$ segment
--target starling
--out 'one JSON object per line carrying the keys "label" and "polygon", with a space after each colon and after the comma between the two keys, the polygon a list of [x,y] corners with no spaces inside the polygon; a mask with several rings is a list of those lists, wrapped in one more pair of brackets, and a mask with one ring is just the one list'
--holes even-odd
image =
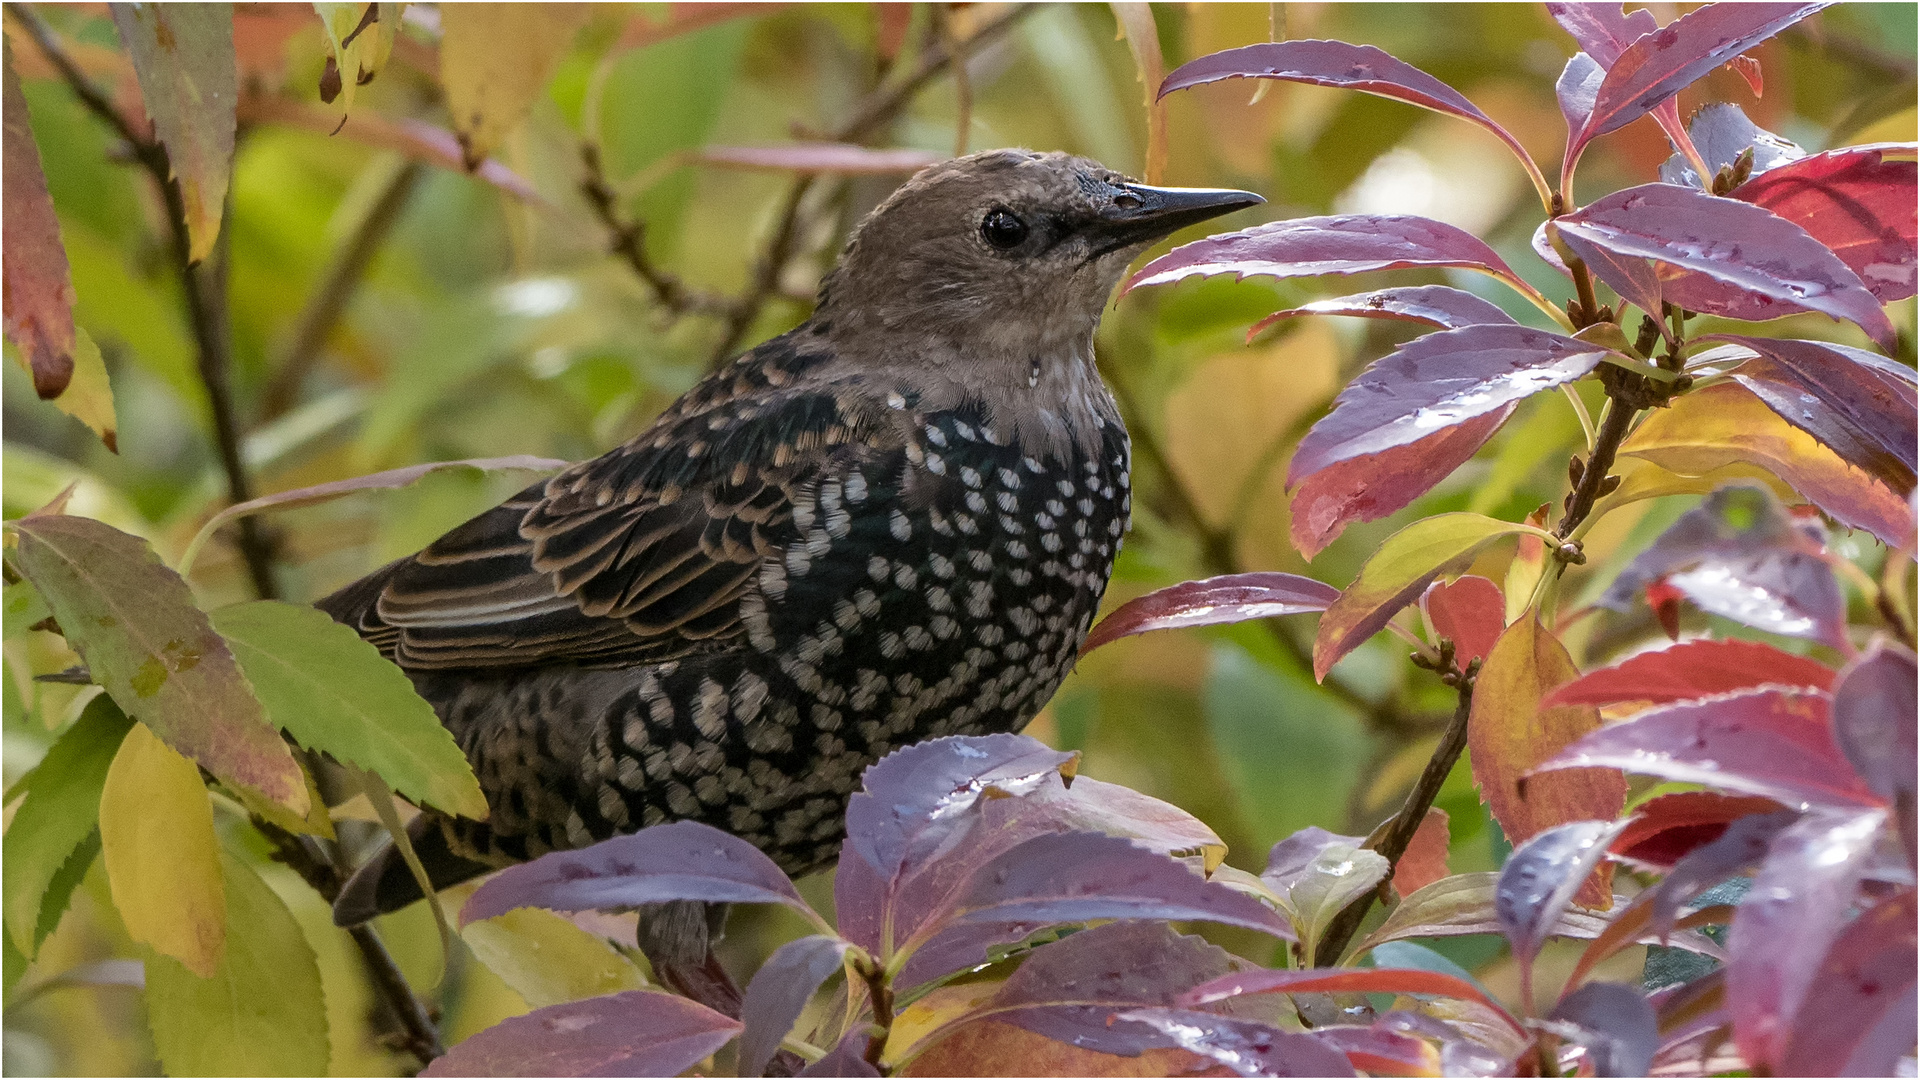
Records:
{"label": "starling", "polygon": [[[437,888],[505,864],[674,820],[699,820],[751,841],[794,876],[828,864],[842,843],[844,808],[864,769],[891,750],[935,736],[1017,731],[1043,706],[1075,661],[1129,522],[1129,441],[1094,362],[1092,334],[1124,267],[1150,243],[1181,227],[1263,201],[1246,191],[1146,187],[1084,158],[1001,149],[930,166],[901,187],[854,231],[809,320],[703,379],[630,442],[546,480],[319,603],[405,670],[469,757],[491,808],[486,823],[423,813],[409,832]],[[378,853],[341,894],[335,920],[347,926],[422,895],[391,849]]]}

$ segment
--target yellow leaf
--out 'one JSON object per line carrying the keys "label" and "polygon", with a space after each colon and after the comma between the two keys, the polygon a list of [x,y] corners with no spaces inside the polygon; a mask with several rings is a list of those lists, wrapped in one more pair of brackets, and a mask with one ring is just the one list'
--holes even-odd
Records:
{"label": "yellow leaf", "polygon": [[478,959],[531,1006],[542,1007],[620,991],[646,988],[646,981],[639,969],[604,939],[589,933],[559,915],[541,908],[520,908],[498,917],[470,923],[460,934]]}
{"label": "yellow leaf", "polygon": [[224,885],[209,799],[196,765],[164,744],[142,723],[128,732],[108,771],[101,799],[100,824],[106,867],[113,900],[131,937],[178,961],[201,977],[212,977],[223,957],[226,934]]}
{"label": "yellow leaf", "polygon": [[84,328],[76,325],[72,377],[64,393],[51,401],[54,405],[88,426],[109,449],[117,453],[117,425],[113,393],[101,353],[97,345]]}
{"label": "yellow leaf", "polygon": [[441,5],[441,75],[449,109],[469,172],[478,169],[490,153],[527,114],[557,64],[591,13],[584,4],[457,3]]}
{"label": "yellow leaf", "polygon": [[1167,160],[1166,108],[1157,96],[1165,71],[1155,19],[1149,4],[1141,2],[1111,2],[1110,7],[1118,24],[1119,35],[1126,39],[1135,62],[1137,78],[1143,84],[1148,133],[1144,175],[1148,183],[1163,183]]}

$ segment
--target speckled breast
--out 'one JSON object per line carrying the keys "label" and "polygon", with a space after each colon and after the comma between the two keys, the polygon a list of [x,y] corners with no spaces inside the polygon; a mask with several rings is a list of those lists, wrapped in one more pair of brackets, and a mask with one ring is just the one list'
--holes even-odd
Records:
{"label": "speckled breast", "polygon": [[1098,452],[1036,458],[992,429],[977,409],[914,416],[910,401],[893,395],[888,404],[911,415],[914,429],[899,453],[849,464],[804,490],[792,508],[798,537],[760,569],[758,588],[742,602],[749,646],[636,671],[583,751],[591,781],[575,796],[565,839],[569,845],[678,818],[704,821],[753,841],[793,874],[832,860],[842,839],[844,806],[864,769],[890,750],[931,737],[1018,730],[1045,704],[1070,668],[1098,606],[1125,531],[1130,507],[1128,438],[1117,422],[1096,420]]}

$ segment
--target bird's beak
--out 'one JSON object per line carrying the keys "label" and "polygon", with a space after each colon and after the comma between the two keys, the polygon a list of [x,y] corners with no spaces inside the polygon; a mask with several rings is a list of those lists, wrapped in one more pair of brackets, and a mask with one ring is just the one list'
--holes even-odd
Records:
{"label": "bird's beak", "polygon": [[1158,240],[1186,226],[1266,202],[1262,197],[1251,192],[1229,189],[1151,187],[1139,184],[1126,184],[1089,230],[1099,235],[1101,249],[1108,251]]}

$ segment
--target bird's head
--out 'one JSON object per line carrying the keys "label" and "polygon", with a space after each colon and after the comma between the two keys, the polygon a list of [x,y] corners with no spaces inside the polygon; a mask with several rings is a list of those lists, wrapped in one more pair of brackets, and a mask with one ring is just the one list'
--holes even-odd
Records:
{"label": "bird's head", "polygon": [[978,360],[998,351],[1024,356],[1056,342],[1083,348],[1128,263],[1149,245],[1180,228],[1264,201],[1256,194],[1234,190],[1147,187],[1084,157],[997,149],[949,161],[923,169],[870,214],[853,233],[838,267],[823,285],[819,321],[887,339],[891,346],[942,352],[957,348]]}

